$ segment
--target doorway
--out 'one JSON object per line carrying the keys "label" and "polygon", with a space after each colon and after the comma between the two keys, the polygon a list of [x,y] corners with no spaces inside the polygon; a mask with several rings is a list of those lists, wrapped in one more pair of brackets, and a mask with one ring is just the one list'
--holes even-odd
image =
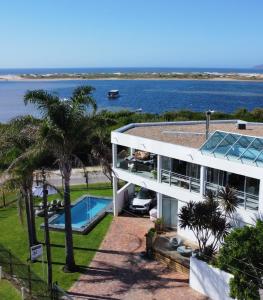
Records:
{"label": "doorway", "polygon": [[178,220],[178,200],[174,198],[163,195],[162,198],[162,215],[165,227],[175,229],[177,228]]}

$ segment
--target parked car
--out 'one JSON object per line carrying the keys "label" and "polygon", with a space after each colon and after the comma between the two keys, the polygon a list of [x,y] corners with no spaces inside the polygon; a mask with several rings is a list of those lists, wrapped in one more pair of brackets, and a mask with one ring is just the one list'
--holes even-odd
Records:
{"label": "parked car", "polygon": [[141,188],[139,191],[132,200],[130,204],[130,209],[135,212],[146,213],[156,204],[156,193],[145,188]]}

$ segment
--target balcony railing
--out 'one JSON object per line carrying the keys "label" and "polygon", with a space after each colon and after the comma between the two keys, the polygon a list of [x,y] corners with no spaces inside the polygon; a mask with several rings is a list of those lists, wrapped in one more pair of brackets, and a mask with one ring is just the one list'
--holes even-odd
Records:
{"label": "balcony railing", "polygon": [[187,189],[191,192],[194,192],[199,193],[200,191],[200,179],[195,178],[176,173],[168,170],[162,169],[161,170],[161,182],[163,182],[167,183],[171,186],[176,186],[182,188]]}
{"label": "balcony railing", "polygon": [[116,167],[118,168],[137,175],[150,179],[157,180],[157,171],[155,168],[153,160],[144,161],[136,160],[132,160],[128,158],[124,158],[126,159],[119,159],[118,158]]}
{"label": "balcony railing", "polygon": [[[239,201],[239,205],[245,208],[245,209],[258,210],[259,200],[259,196],[254,194],[252,194],[245,192],[237,190],[234,190]],[[205,187],[204,191],[206,196],[208,191],[212,191],[215,196],[218,197],[219,190],[223,188],[223,187],[219,185],[205,181]]]}

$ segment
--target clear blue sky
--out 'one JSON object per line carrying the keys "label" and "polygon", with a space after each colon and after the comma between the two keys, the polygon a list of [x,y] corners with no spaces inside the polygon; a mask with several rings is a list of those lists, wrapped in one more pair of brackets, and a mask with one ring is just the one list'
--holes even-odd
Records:
{"label": "clear blue sky", "polygon": [[263,63],[263,0],[257,0],[0,0],[0,68],[11,67],[112,67],[116,66],[143,67],[147,66],[166,67],[248,67]]}

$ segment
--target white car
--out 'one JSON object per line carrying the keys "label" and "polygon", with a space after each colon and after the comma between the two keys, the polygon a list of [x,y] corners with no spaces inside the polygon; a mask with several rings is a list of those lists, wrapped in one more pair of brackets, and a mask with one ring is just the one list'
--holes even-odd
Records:
{"label": "white car", "polygon": [[156,203],[154,203],[156,200],[156,196],[155,192],[153,192],[145,188],[141,188],[140,190],[132,200],[130,205],[130,209],[133,211],[143,213],[149,212],[150,208]]}

